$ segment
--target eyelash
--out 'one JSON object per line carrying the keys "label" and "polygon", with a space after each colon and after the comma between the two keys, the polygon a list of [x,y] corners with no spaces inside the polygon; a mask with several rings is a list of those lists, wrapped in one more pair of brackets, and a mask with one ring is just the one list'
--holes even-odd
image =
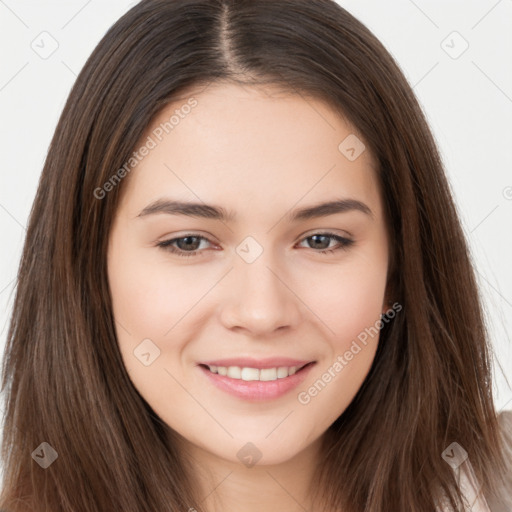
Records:
{"label": "eyelash", "polygon": [[[157,244],[157,246],[180,257],[189,257],[194,256],[199,252],[203,252],[198,250],[194,251],[184,251],[176,248],[171,245],[174,242],[187,238],[198,238],[204,240],[209,240],[205,237],[192,233],[184,236],[164,241]],[[354,242],[353,240],[331,233],[315,233],[304,238],[301,241],[311,238],[317,235],[325,236],[337,240],[340,244],[339,246],[334,248],[314,251],[324,255],[335,252],[339,250],[347,250]]]}

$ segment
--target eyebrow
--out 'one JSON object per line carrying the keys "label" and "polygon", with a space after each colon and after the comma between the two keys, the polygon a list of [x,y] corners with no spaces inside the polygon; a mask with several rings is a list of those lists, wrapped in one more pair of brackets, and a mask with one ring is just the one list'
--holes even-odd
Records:
{"label": "eyebrow", "polygon": [[[193,202],[186,202],[168,199],[159,199],[147,205],[136,217],[142,217],[157,214],[182,215],[197,218],[201,218],[217,220],[225,222],[233,222],[236,218],[235,212],[225,210],[219,206]],[[352,211],[359,211],[373,218],[373,213],[369,207],[364,203],[358,200],[344,198],[321,203],[314,205],[294,210],[286,215],[287,219],[291,222],[303,221],[322,217],[340,213],[344,213]]]}

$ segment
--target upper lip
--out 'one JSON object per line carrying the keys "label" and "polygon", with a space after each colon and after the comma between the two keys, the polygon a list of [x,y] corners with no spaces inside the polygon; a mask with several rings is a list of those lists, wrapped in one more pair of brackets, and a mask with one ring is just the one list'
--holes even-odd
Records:
{"label": "upper lip", "polygon": [[262,359],[259,359],[247,357],[241,357],[239,358],[233,358],[205,361],[198,363],[209,366],[218,366],[225,367],[236,366],[242,368],[246,367],[259,369],[283,367],[300,367],[315,361],[307,360],[301,360],[284,357],[274,357]]}

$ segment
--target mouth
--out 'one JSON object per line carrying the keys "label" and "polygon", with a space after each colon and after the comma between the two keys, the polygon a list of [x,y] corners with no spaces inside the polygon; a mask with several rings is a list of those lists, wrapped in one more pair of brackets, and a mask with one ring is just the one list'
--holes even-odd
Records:
{"label": "mouth", "polygon": [[234,365],[230,366],[221,366],[210,364],[200,364],[200,366],[206,369],[211,373],[237,380],[268,382],[286,378],[299,372],[308,366],[314,364],[315,361],[299,365],[287,366],[278,366],[265,368],[261,368],[246,366],[243,367]]}
{"label": "mouth", "polygon": [[223,360],[223,364],[201,363],[197,366],[208,381],[220,390],[245,401],[264,401],[278,398],[288,393],[304,381],[312,367],[316,364],[316,361],[290,361],[294,364],[286,364],[271,366],[271,362],[267,361],[262,363],[252,363],[252,366],[243,364],[239,365],[228,364]]}

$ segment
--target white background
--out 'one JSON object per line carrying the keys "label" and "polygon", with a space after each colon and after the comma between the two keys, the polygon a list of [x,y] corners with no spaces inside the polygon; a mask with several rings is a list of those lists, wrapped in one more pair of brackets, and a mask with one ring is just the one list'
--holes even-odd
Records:
{"label": "white background", "polygon": [[[395,57],[420,100],[439,145],[453,189],[465,231],[471,245],[480,284],[484,296],[496,355],[495,378],[496,410],[512,409],[512,53],[512,0],[395,0],[386,2],[375,0],[339,0],[340,4],[368,26]],[[12,305],[14,285],[29,213],[50,140],[70,89],[87,58],[109,27],[136,2],[125,0],[76,0],[48,1],[0,0],[0,148],[2,157],[0,175],[0,348],[3,352]],[[46,38],[46,48],[51,48],[51,37],[59,44],[57,50],[45,60],[32,49],[42,38]]]}

